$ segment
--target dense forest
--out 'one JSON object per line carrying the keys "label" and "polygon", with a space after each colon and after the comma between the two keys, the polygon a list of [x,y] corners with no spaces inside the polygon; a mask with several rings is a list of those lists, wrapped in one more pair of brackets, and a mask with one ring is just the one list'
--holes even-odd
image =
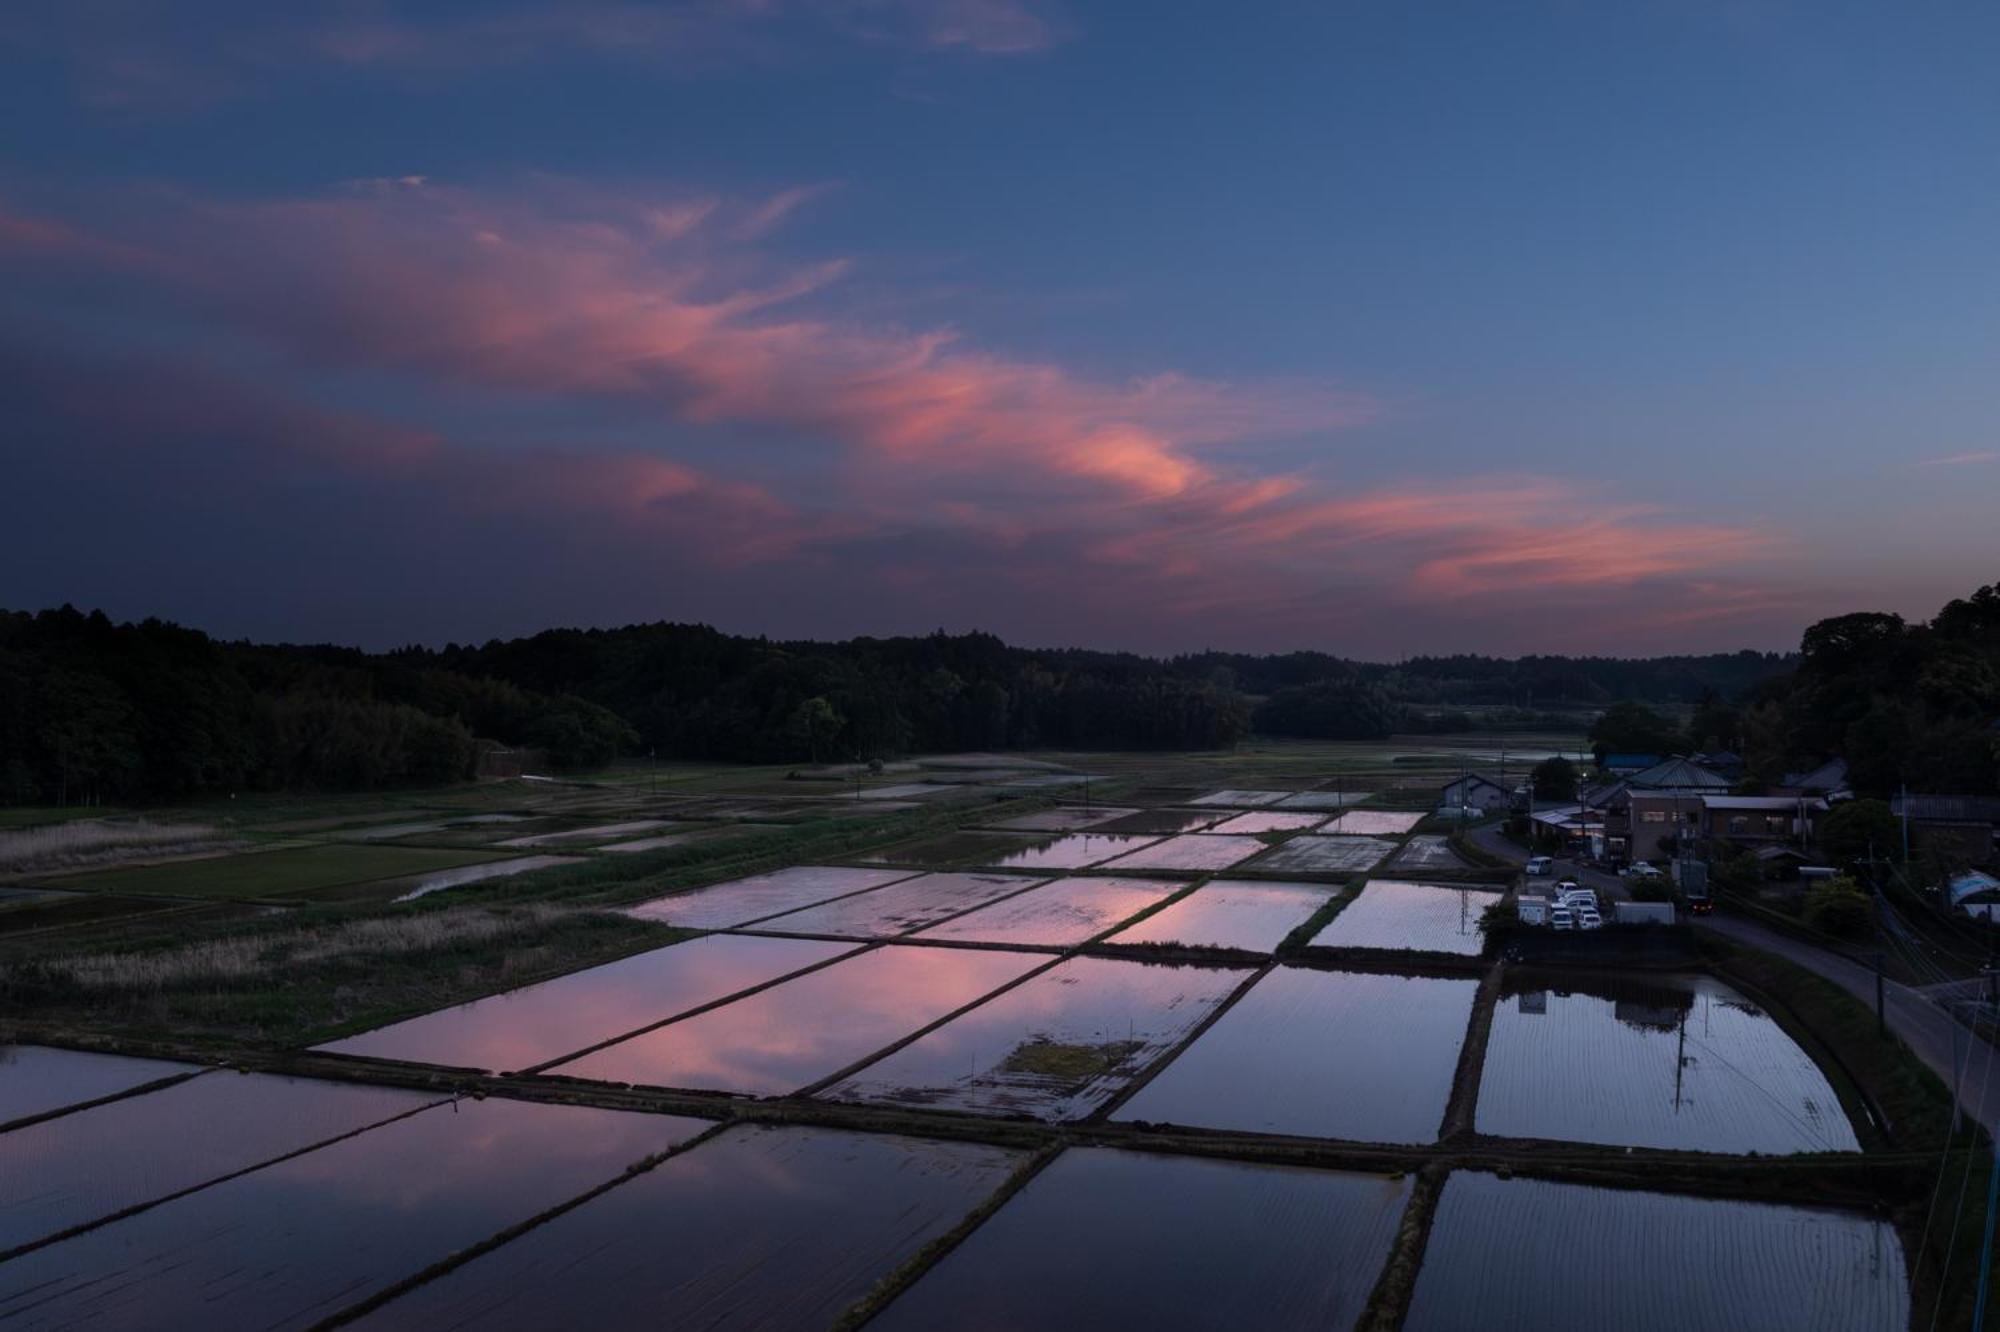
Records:
{"label": "dense forest", "polygon": [[[821,643],[730,636],[705,626],[660,623],[603,630],[554,630],[517,640],[369,653],[347,648],[227,643],[156,619],[128,625],[66,607],[37,614],[0,612],[0,802],[140,802],[235,790],[371,788],[457,780],[472,772],[478,740],[540,750],[555,768],[595,767],[621,754],[775,762],[868,758],[909,752],[1004,748],[1205,749],[1229,747],[1249,733],[1362,740],[1402,732],[1529,726],[1641,725],[1658,748],[1738,748],[1763,775],[1844,753],[1860,786],[1993,791],[2000,729],[2000,592],[1989,586],[1923,625],[1880,614],[1847,615],[1812,626],[1797,657],[1749,652],[1651,659],[1450,657],[1371,665],[1308,652],[1268,656],[1207,653],[1164,659],[1075,649],[1027,650],[982,633]],[[1665,710],[1618,708],[1638,699]]]}

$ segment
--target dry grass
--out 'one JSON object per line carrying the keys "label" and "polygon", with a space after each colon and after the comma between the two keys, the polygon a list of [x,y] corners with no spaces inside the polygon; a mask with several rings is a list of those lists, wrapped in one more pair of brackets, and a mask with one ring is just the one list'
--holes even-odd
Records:
{"label": "dry grass", "polygon": [[232,984],[270,979],[285,971],[334,960],[437,953],[545,931],[557,918],[576,913],[536,906],[500,913],[470,906],[414,915],[371,918],[324,926],[215,938],[164,949],[54,957],[17,967],[0,967],[0,989],[25,977],[12,974],[32,968],[40,980],[91,991],[143,991]]}
{"label": "dry grass", "polygon": [[163,824],[142,820],[81,820],[0,834],[0,874],[57,872],[190,852],[228,849],[232,844],[218,829],[202,824]]}

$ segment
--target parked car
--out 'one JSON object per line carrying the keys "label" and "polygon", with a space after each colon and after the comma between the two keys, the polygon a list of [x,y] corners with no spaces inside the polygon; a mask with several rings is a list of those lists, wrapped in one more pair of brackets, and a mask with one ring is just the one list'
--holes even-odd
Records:
{"label": "parked car", "polygon": [[1586,909],[1579,912],[1577,919],[1577,928],[1584,930],[1596,930],[1601,928],[1603,923],[1601,917],[1595,909]]}
{"label": "parked car", "polygon": [[1664,877],[1661,871],[1649,863],[1641,861],[1633,863],[1625,869],[1624,873],[1626,877],[1639,880],[1650,881],[1658,880]]}
{"label": "parked car", "polygon": [[1549,913],[1549,926],[1555,930],[1569,930],[1575,928],[1575,920],[1573,914],[1567,907],[1555,906]]}
{"label": "parked car", "polygon": [[1599,904],[1594,894],[1585,889],[1574,893],[1561,895],[1558,900],[1564,906],[1573,911],[1586,911],[1595,912],[1599,911]]}
{"label": "parked car", "polygon": [[1527,875],[1540,877],[1550,875],[1553,869],[1553,861],[1551,857],[1543,855],[1538,855],[1527,860],[1524,868]]}
{"label": "parked car", "polygon": [[1579,882],[1573,879],[1559,880],[1555,887],[1557,894],[1561,895],[1576,892],[1582,890]]}

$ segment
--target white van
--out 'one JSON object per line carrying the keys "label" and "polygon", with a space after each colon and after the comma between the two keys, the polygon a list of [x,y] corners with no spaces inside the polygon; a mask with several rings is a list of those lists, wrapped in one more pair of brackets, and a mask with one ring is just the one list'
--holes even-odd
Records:
{"label": "white van", "polygon": [[1552,873],[1553,861],[1551,857],[1544,855],[1538,855],[1528,859],[1524,867],[1526,875],[1533,876],[1546,876]]}
{"label": "white van", "polygon": [[1551,908],[1549,915],[1549,923],[1551,928],[1555,930],[1570,930],[1575,928],[1575,919],[1570,909],[1561,905]]}

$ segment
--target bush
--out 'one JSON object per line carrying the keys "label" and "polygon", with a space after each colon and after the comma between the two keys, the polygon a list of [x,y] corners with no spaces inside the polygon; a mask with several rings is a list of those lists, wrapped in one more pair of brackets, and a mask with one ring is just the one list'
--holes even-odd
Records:
{"label": "bush", "polygon": [[1854,880],[1844,875],[1818,883],[1808,893],[1803,913],[1806,924],[1815,929],[1840,938],[1865,938],[1873,929],[1872,906],[1868,897]]}

